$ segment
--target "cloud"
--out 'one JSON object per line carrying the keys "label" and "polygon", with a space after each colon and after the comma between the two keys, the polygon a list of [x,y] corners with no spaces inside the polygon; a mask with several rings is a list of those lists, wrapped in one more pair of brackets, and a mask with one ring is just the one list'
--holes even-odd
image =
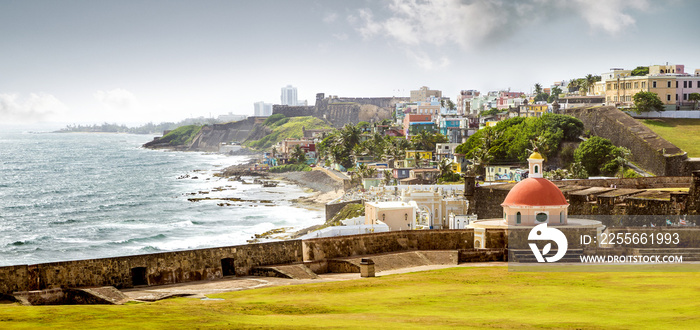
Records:
{"label": "cloud", "polygon": [[328,23],[332,23],[336,21],[338,16],[337,13],[333,12],[328,12],[330,13],[326,13],[323,18],[323,22]]}
{"label": "cloud", "polygon": [[342,41],[344,41],[348,39],[349,38],[348,34],[344,33],[340,33],[336,34],[331,35],[336,39]]}
{"label": "cloud", "polygon": [[649,3],[645,0],[630,1],[624,0],[576,0],[572,5],[588,23],[592,28],[601,29],[610,34],[617,34],[627,27],[635,25],[636,21],[630,14],[626,13],[627,8],[644,11],[649,10]]}
{"label": "cloud", "polygon": [[123,89],[118,88],[110,91],[106,91],[99,90],[93,94],[96,100],[97,100],[109,109],[114,110],[133,110],[138,107],[139,103],[134,94],[128,91]]}
{"label": "cloud", "polygon": [[406,53],[418,66],[426,70],[431,70],[444,68],[450,65],[450,60],[446,57],[441,57],[437,60],[432,59],[427,53],[423,52],[416,52],[408,50],[407,49]]}
{"label": "cloud", "polygon": [[424,44],[439,46],[455,43],[464,49],[472,49],[484,43],[503,39],[514,34],[524,26],[556,18],[580,15],[593,30],[601,30],[613,36],[636,23],[629,11],[649,10],[648,0],[577,0],[569,1],[547,0],[527,0],[515,2],[492,0],[475,0],[471,1],[451,0],[392,0],[386,7],[388,14],[381,18],[376,18],[373,12],[366,8],[357,9],[356,15],[350,14],[347,19],[364,38],[383,36],[409,46]]}
{"label": "cloud", "polygon": [[7,123],[27,123],[48,121],[59,117],[65,113],[68,107],[53,95],[40,93],[31,93],[28,98],[22,98],[16,94],[0,94],[0,122]]}

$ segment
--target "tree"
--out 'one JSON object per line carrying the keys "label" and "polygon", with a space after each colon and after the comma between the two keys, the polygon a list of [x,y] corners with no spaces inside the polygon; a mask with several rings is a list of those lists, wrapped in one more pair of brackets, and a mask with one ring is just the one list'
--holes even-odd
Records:
{"label": "tree", "polygon": [[437,143],[445,143],[449,142],[449,139],[443,135],[439,133],[431,133],[424,130],[410,140],[416,150],[434,151]]}
{"label": "tree", "polygon": [[691,93],[688,98],[689,98],[690,101],[694,101],[694,109],[697,109],[698,107],[698,101],[700,101],[700,93]]}
{"label": "tree", "polygon": [[383,171],[383,181],[384,185],[388,185],[392,182],[393,178],[392,171],[388,170],[384,170],[386,171]]}
{"label": "tree", "polygon": [[447,108],[451,110],[455,110],[456,108],[455,104],[449,99],[448,99],[446,103]]}
{"label": "tree", "polygon": [[306,162],[306,157],[304,151],[302,150],[300,145],[296,145],[293,149],[291,154],[290,156],[290,160],[294,163],[298,164],[302,164]]}
{"label": "tree", "polygon": [[541,84],[537,83],[534,86],[534,91],[536,95],[538,95],[543,92]]}
{"label": "tree", "polygon": [[664,111],[664,105],[656,93],[650,92],[641,91],[634,95],[633,99],[635,107],[631,109],[636,113],[639,114],[643,112],[656,111]]}
{"label": "tree", "polygon": [[551,93],[547,100],[548,103],[551,103],[559,99],[559,96],[562,92],[561,88],[558,86],[556,86],[551,89]]}
{"label": "tree", "polygon": [[584,79],[585,79],[586,89],[587,93],[591,93],[591,90],[594,86],[597,80],[596,81],[596,76],[592,75],[593,74],[590,74],[586,75]]}
{"label": "tree", "polygon": [[612,144],[610,140],[596,136],[594,136],[581,143],[574,153],[574,161],[582,164],[587,174],[596,176],[600,174],[607,175],[613,175],[619,170],[619,163],[617,158],[621,156],[621,150]]}
{"label": "tree", "polygon": [[649,72],[649,67],[645,66],[639,66],[637,67],[631,71],[631,75],[634,76],[646,76]]}
{"label": "tree", "polygon": [[447,159],[442,159],[438,165],[440,171],[440,175],[437,182],[455,182],[460,181],[461,178],[459,174],[452,171],[452,162]]}

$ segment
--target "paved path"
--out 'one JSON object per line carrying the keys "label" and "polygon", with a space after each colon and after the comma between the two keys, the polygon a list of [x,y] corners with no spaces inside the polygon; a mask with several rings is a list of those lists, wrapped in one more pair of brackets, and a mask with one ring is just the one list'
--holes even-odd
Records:
{"label": "paved path", "polygon": [[[212,294],[277,286],[351,280],[357,280],[361,278],[359,273],[331,273],[327,274],[320,274],[318,279],[304,279],[300,280],[271,277],[246,276],[242,277],[226,277],[216,280],[191,282],[168,285],[144,287],[140,287],[122,290],[125,295],[134,300],[152,301],[175,296],[185,296],[202,299],[207,295]],[[377,277],[395,274],[414,272],[455,267],[482,267],[507,266],[507,262],[489,262],[485,263],[464,263],[457,265],[430,265],[390,270],[376,273]]]}

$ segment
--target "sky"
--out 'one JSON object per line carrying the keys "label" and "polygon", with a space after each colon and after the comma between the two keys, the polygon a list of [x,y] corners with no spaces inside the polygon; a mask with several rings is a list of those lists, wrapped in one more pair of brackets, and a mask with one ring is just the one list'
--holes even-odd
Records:
{"label": "sky", "polygon": [[85,124],[106,122],[133,125],[149,122],[177,121],[190,117],[214,117],[228,113],[253,115],[253,102],[280,103],[280,89],[288,84],[298,88],[299,99],[314,103],[316,93],[354,97],[409,96],[410,91],[425,86],[443,91],[443,95],[455,99],[461,89],[530,91],[536,82],[546,87],[558,81],[606,72],[611,68],[627,68],[657,64],[684,64],[688,73],[700,68],[700,20],[693,16],[700,12],[700,2],[691,0],[525,0],[521,1],[493,0],[404,0],[372,1],[322,0],[248,1],[174,0],[76,1],[0,0],[0,125],[42,123]]}

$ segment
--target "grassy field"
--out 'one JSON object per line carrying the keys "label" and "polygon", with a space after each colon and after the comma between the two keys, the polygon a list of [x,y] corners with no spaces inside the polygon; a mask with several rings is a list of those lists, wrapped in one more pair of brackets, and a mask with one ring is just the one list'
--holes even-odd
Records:
{"label": "grassy field", "polygon": [[15,305],[0,305],[0,328],[96,328],[100,327],[119,328],[290,328],[421,328],[428,327],[533,328],[700,328],[700,277],[697,272],[599,273],[510,272],[504,267],[468,268],[464,267],[349,281],[278,287],[211,295],[224,300],[173,299],[152,303],[129,304],[124,306],[49,306],[27,307]]}
{"label": "grassy field", "polygon": [[650,119],[642,120],[642,123],[659,135],[688,153],[688,157],[700,157],[700,119],[675,119],[666,118],[662,119]]}

